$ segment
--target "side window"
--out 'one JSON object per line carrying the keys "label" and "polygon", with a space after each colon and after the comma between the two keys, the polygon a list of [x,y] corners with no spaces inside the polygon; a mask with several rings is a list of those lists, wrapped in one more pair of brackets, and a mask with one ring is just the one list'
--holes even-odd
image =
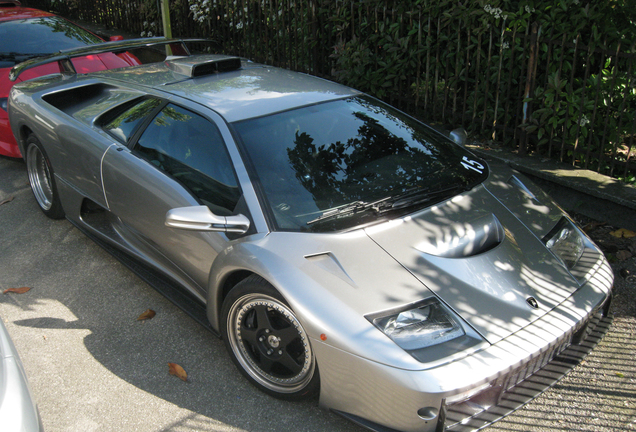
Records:
{"label": "side window", "polygon": [[131,106],[125,109],[121,112],[114,113],[112,117],[105,119],[105,123],[103,129],[124,144],[126,144],[136,129],[162,102],[160,99],[145,99],[141,101],[137,101]]}
{"label": "side window", "polygon": [[222,137],[216,126],[208,120],[192,112],[169,103],[152,121],[143,133],[134,147],[133,152],[142,157],[177,180],[205,205],[218,215],[231,215],[240,197],[240,192],[234,171]]}

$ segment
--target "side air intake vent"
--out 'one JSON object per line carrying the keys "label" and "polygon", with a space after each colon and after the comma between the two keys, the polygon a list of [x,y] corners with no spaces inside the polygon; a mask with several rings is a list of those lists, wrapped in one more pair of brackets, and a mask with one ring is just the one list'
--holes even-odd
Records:
{"label": "side air intake vent", "polygon": [[174,72],[191,77],[197,77],[236,70],[241,68],[241,61],[239,57],[235,57],[222,55],[209,55],[205,56],[197,56],[193,58],[188,57],[169,60],[164,63]]}

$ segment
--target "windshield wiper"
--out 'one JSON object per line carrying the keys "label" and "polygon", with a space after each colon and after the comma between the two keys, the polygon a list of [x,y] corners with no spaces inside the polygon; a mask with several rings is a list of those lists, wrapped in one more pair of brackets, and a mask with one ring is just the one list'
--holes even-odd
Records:
{"label": "windshield wiper", "polygon": [[418,205],[442,198],[449,197],[470,190],[472,187],[462,184],[461,184],[439,189],[427,188],[418,188],[418,187],[410,189],[401,194],[391,197],[389,201],[385,202],[380,211],[395,210],[414,206]]}
{"label": "windshield wiper", "polygon": [[373,202],[355,201],[348,204],[325,211],[321,216],[305,223],[309,225],[322,221],[341,218],[368,211],[372,211],[378,215],[388,212],[421,205],[434,200],[439,201],[444,198],[452,196],[470,190],[472,187],[461,184],[439,189],[415,187],[397,195],[389,196]]}
{"label": "windshield wiper", "polygon": [[347,216],[370,210],[376,211],[376,213],[380,211],[383,203],[392,198],[390,197],[386,197],[379,200],[371,202],[355,201],[348,204],[325,211],[322,215],[315,219],[309,221],[305,224],[310,225],[328,219],[336,219]]}

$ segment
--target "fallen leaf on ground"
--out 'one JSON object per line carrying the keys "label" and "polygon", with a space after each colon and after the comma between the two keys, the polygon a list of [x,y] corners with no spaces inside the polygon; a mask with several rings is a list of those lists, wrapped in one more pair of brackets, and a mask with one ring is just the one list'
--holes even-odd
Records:
{"label": "fallen leaf on ground", "polygon": [[605,222],[590,222],[583,227],[583,231],[587,232],[586,233],[598,227],[603,226],[607,223]]}
{"label": "fallen leaf on ground", "polygon": [[152,319],[156,314],[156,312],[151,309],[148,309],[142,313],[137,319],[138,320],[145,320]]}
{"label": "fallen leaf on ground", "polygon": [[3,294],[12,293],[21,294],[25,293],[31,289],[30,287],[22,287],[18,288],[9,288],[4,290],[3,293]]}
{"label": "fallen leaf on ground", "polygon": [[622,228],[615,231],[610,232],[610,236],[611,235],[617,238],[631,238],[636,237],[636,232]]}
{"label": "fallen leaf on ground", "polygon": [[182,380],[187,382],[187,374],[183,368],[179,365],[175,363],[168,363],[169,367],[169,373],[176,376]]}
{"label": "fallen leaf on ground", "polygon": [[632,257],[632,255],[629,251],[625,250],[619,250],[616,254],[616,258],[621,261],[624,261]]}
{"label": "fallen leaf on ground", "polygon": [[10,197],[2,201],[0,201],[0,206],[7,203],[12,201],[15,197],[13,196]]}
{"label": "fallen leaf on ground", "polygon": [[624,376],[624,374],[620,372],[616,372],[616,374],[615,372],[616,376],[623,378]]}

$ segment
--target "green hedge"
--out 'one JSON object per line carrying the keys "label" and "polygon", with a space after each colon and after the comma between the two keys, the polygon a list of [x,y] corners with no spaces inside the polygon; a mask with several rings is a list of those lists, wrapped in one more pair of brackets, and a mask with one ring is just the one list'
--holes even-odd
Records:
{"label": "green hedge", "polygon": [[[464,125],[475,138],[517,148],[522,152],[535,152],[630,181],[635,182],[636,133],[634,77],[635,73],[636,9],[625,0],[488,1],[426,0],[170,0],[173,35],[214,38],[221,52],[246,56],[260,62],[281,66],[333,79],[372,94],[426,120],[452,125]],[[67,0],[48,3],[49,7],[68,15],[145,35],[162,33],[156,0]]]}

